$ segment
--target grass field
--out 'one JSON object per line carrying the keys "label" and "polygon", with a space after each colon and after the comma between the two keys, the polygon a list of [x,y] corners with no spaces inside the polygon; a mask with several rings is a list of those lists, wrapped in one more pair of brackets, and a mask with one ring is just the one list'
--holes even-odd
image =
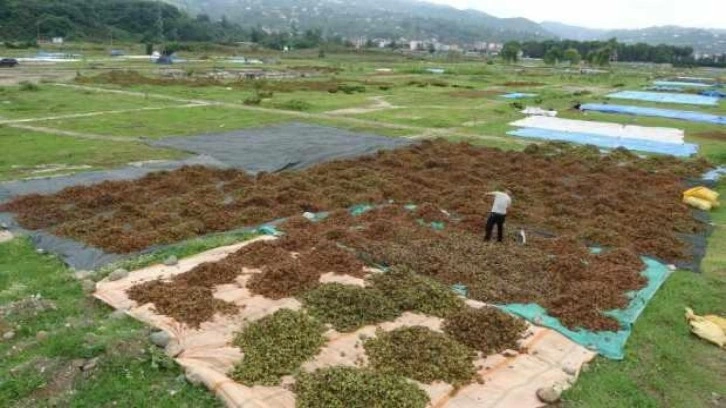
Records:
{"label": "grass field", "polygon": [[[701,154],[717,164],[726,164],[726,127],[677,121],[569,111],[575,103],[601,102],[609,91],[644,88],[656,76],[676,75],[670,68],[617,66],[604,75],[581,75],[564,67],[486,65],[479,61],[414,61],[390,54],[333,55],[321,60],[305,53],[290,55],[263,69],[309,66],[340,68],[340,73],[291,81],[331,81],[364,84],[365,92],[349,94],[320,91],[277,91],[256,106],[244,104],[255,92],[239,84],[190,87],[183,84],[151,85],[92,84],[99,91],[47,84],[0,86],[0,139],[0,181],[118,167],[133,161],[182,158],[185,153],[151,147],[143,139],[214,133],[295,121],[321,124],[396,137],[443,137],[507,149],[522,149],[524,142],[505,135],[524,104],[560,110],[563,117],[652,126],[671,126],[686,130],[687,140],[701,144]],[[0,342],[0,406],[172,406],[195,407],[220,405],[208,391],[185,381],[179,368],[148,341],[149,328],[114,314],[109,308],[86,296],[72,272],[52,256],[38,254],[25,237],[0,244],[0,305],[16,305],[0,322],[0,333],[12,330],[15,337]],[[726,353],[692,336],[683,317],[686,305],[703,314],[726,314],[726,208],[711,213],[715,226],[701,274],[679,271],[668,280],[636,324],[623,362],[598,358],[572,389],[564,394],[564,406],[591,407],[708,407],[726,403]],[[232,236],[198,241],[128,264],[132,267],[163,259],[167,254],[190,255],[215,246],[248,238],[244,236]],[[136,69],[148,76],[159,75],[158,68],[139,62],[83,61],[71,65],[85,76],[102,73],[108,66]],[[225,61],[205,61],[175,68],[200,70],[236,68]],[[501,98],[500,94],[513,91],[538,93],[538,98],[517,103]],[[726,113],[726,103],[715,109],[666,105],[671,108]],[[24,125],[42,127],[34,131],[12,127],[20,119]],[[445,67],[444,75],[431,75],[426,68]],[[42,73],[42,67],[30,67],[27,74]],[[52,303],[29,301],[35,294]],[[377,67],[393,69],[389,75],[376,72]],[[187,107],[190,100],[205,103],[201,106]],[[96,365],[84,371],[76,367],[91,363]],[[698,71],[676,73],[700,76]],[[358,111],[332,112],[352,108]]]}

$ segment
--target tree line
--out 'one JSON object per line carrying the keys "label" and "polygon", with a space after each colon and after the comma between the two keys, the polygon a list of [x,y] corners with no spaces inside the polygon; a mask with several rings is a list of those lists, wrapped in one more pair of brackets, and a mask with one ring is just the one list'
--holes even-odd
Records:
{"label": "tree line", "polygon": [[203,14],[193,17],[168,4],[156,1],[134,0],[0,0],[0,40],[8,42],[17,41],[31,43],[40,38],[62,37],[72,41],[135,41],[147,43],[172,42],[210,42],[226,44],[238,42],[254,42],[266,47],[277,49],[289,48],[317,48],[326,41],[321,30],[317,29],[299,31],[293,26],[289,32],[267,32],[257,28],[245,28],[223,17],[216,21]]}
{"label": "tree line", "polygon": [[615,38],[608,41],[587,41],[557,40],[518,42],[512,42],[506,43],[502,52],[502,57],[508,61],[515,61],[520,55],[525,57],[543,59],[545,63],[552,65],[563,62],[575,65],[584,60],[592,65],[603,66],[609,65],[611,61],[634,62],[667,63],[678,65],[696,65],[700,62],[694,58],[694,51],[692,47],[687,47],[667,45],[651,45],[643,43],[631,44],[619,43]]}

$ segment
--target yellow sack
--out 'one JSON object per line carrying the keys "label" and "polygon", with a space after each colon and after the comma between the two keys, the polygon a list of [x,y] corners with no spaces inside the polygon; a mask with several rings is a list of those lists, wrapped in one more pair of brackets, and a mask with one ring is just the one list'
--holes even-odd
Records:
{"label": "yellow sack", "polygon": [[692,197],[707,201],[713,204],[717,203],[719,198],[719,193],[702,186],[700,187],[695,187],[688,190],[684,192],[684,197]]}
{"label": "yellow sack", "polygon": [[711,315],[707,315],[703,317],[709,321],[717,325],[725,332],[726,332],[726,318],[721,317],[719,316]]}
{"label": "yellow sack", "polygon": [[713,204],[711,202],[698,198],[690,196],[685,196],[683,200],[684,203],[700,210],[705,211],[709,211],[713,208]]}
{"label": "yellow sack", "polygon": [[701,338],[717,345],[722,348],[726,348],[726,319],[716,316],[701,316],[695,315],[691,308],[686,308],[686,317],[693,333],[697,336]]}

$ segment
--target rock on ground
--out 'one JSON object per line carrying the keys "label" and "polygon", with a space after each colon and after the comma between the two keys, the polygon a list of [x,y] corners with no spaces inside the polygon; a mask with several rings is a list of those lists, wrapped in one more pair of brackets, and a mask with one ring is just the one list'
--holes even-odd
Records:
{"label": "rock on ground", "polygon": [[122,269],[118,269],[109,274],[108,279],[110,281],[117,281],[121,279],[126,278],[129,274],[128,270]]}
{"label": "rock on ground", "polygon": [[126,314],[124,310],[117,310],[109,314],[109,319],[114,320],[120,320],[126,318],[127,315]]}
{"label": "rock on ground", "polygon": [[151,334],[149,338],[152,343],[160,348],[164,348],[168,345],[171,340],[171,336],[167,333],[163,331],[158,331]]}
{"label": "rock on ground", "polygon": [[543,402],[550,404],[555,403],[560,400],[560,392],[553,387],[544,387],[537,390],[536,394],[539,399]]}
{"label": "rock on ground", "polygon": [[96,283],[91,280],[87,279],[81,282],[81,284],[82,288],[85,293],[91,293],[95,292],[96,288]]}
{"label": "rock on ground", "polygon": [[90,279],[92,277],[93,273],[93,272],[85,270],[80,270],[82,271],[78,271],[74,272],[74,275],[75,279],[80,280]]}
{"label": "rock on ground", "polygon": [[165,259],[164,264],[166,266],[174,266],[178,264],[178,259],[177,257],[172,255],[172,256],[169,257]]}

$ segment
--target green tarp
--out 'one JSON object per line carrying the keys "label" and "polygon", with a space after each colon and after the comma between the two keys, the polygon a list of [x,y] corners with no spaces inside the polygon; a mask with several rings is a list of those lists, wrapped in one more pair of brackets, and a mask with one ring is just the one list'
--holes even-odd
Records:
{"label": "green tarp", "polygon": [[631,300],[627,308],[605,312],[605,314],[614,318],[621,324],[621,329],[617,332],[596,332],[580,329],[574,331],[563,326],[559,320],[549,315],[545,309],[536,304],[519,304],[499,305],[501,309],[544,327],[550,328],[564,335],[577,343],[597,352],[603,356],[612,359],[620,360],[624,358],[624,348],[632,330],[632,326],[660,287],[667,279],[671,272],[667,266],[655,260],[648,258],[642,258],[646,265],[646,269],[641,273],[648,279],[648,283],[643,289],[628,294]]}

